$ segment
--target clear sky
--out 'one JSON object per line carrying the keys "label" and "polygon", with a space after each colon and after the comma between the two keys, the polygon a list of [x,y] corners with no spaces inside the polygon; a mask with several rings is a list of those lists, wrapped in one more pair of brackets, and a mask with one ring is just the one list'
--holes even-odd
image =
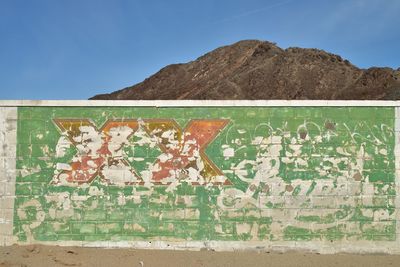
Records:
{"label": "clear sky", "polygon": [[86,99],[96,94],[110,92],[138,83],[168,64],[190,61],[215,48],[245,39],[257,39],[271,41],[284,48],[292,46],[318,48],[340,55],[359,67],[384,66],[400,68],[400,0],[174,0],[0,0],[0,99]]}

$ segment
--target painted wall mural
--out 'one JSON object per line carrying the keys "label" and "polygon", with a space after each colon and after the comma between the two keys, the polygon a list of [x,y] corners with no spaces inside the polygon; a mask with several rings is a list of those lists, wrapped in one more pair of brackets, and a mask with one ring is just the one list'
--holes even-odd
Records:
{"label": "painted wall mural", "polygon": [[165,240],[177,241],[216,240],[238,241],[243,240],[382,240],[391,241],[396,239],[395,197],[394,108],[344,107],[245,107],[206,108],[96,107],[19,107],[18,111],[16,195],[14,209],[14,234],[21,242],[71,240],[84,241]]}

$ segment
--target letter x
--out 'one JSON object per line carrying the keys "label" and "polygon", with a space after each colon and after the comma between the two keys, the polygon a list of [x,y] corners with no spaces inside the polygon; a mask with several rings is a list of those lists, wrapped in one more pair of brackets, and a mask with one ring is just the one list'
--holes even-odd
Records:
{"label": "letter x", "polygon": [[210,182],[214,184],[231,184],[227,179],[223,182],[218,182],[214,181],[216,176],[224,176],[220,170],[213,163],[207,156],[204,151],[207,146],[228,123],[230,121],[221,119],[199,120],[191,120],[185,129],[182,131],[181,127],[177,124],[175,120],[167,119],[148,119],[144,121],[146,130],[150,136],[156,137],[159,146],[163,153],[157,160],[152,171],[152,180],[158,183],[164,184],[163,180],[175,175],[177,179],[185,179],[193,174],[199,174],[206,183]]}
{"label": "letter x", "polygon": [[122,149],[128,142],[130,136],[137,130],[138,126],[137,120],[109,120],[98,130],[96,126],[88,119],[55,119],[54,121],[61,131],[66,134],[71,143],[77,148],[78,152],[73,159],[68,170],[64,170],[57,176],[57,180],[64,179],[68,182],[81,184],[84,183],[89,183],[98,175],[107,182],[112,184],[116,181],[111,177],[117,177],[118,181],[127,184],[131,184],[139,180],[138,176],[123,157]]}

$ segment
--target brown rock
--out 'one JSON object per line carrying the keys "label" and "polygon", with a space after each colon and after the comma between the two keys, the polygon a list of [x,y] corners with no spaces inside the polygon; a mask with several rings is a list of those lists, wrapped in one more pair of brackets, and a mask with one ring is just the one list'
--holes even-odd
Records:
{"label": "brown rock", "polygon": [[244,40],[228,46],[221,47],[200,57],[196,60],[185,64],[175,64],[165,67],[155,74],[136,85],[108,94],[96,95],[90,99],[132,100],[145,99],[149,100],[158,99],[247,99],[251,100],[266,99],[324,99],[328,100],[339,99],[349,100],[354,99],[400,99],[400,69],[394,70],[390,68],[378,68],[374,67],[366,70],[358,68],[339,56],[316,49],[291,48],[281,49],[273,43],[255,40]]}

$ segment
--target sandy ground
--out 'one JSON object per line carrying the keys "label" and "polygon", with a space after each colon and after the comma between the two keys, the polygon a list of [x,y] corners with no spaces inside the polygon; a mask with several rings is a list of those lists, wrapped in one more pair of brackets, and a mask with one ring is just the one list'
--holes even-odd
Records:
{"label": "sandy ground", "polygon": [[329,267],[332,266],[350,267],[355,266],[369,267],[394,266],[400,266],[400,256],[382,255],[353,255],[349,254],[325,255],[302,253],[282,253],[232,252],[225,252],[203,251],[196,252],[186,251],[168,251],[121,249],[83,248],[73,247],[42,246],[22,246],[0,247],[0,267],[18,266],[23,267],[38,266],[42,267],[49,266],[116,266],[121,267],[125,266],[134,267],[169,266],[173,267],[184,266],[226,266],[230,267],[243,266],[280,266],[278,267],[291,266],[295,267],[304,266],[310,267],[319,266]]}

